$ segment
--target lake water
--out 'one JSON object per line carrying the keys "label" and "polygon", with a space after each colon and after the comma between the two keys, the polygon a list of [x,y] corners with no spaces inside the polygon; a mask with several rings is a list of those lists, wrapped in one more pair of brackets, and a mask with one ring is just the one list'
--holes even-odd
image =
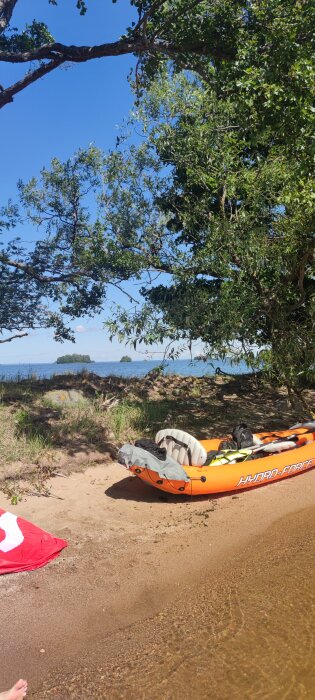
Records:
{"label": "lake water", "polygon": [[[127,377],[143,377],[151,370],[159,366],[161,362],[157,360],[148,360],[149,361],[113,362],[73,363],[66,364],[46,363],[4,364],[0,365],[0,379],[8,380],[17,378],[21,379],[33,376],[37,378],[48,378],[54,375],[73,373],[77,373],[83,370],[87,370],[96,374],[102,377],[113,375]],[[212,362],[194,361],[181,359],[168,361],[164,371],[168,374],[178,374],[184,376],[195,376],[214,375],[217,367],[224,372],[234,374],[240,374],[249,370],[246,367],[245,363],[233,366],[227,362],[220,362],[215,360]]]}

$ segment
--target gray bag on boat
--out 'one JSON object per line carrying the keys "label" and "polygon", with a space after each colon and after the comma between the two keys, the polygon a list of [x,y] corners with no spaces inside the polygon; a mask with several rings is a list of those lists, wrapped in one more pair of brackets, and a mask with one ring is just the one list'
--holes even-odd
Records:
{"label": "gray bag on boat", "polygon": [[173,481],[182,481],[189,482],[189,478],[182,466],[173,459],[167,455],[165,460],[161,461],[149,452],[143,449],[130,444],[124,444],[120,449],[118,453],[118,461],[128,468],[135,465],[139,467],[146,467],[151,470],[157,472],[160,477]]}

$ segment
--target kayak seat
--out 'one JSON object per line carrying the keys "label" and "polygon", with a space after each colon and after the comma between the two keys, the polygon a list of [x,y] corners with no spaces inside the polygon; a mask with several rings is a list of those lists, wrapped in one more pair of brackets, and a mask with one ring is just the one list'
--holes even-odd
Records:
{"label": "kayak seat", "polygon": [[168,455],[178,462],[180,465],[200,466],[204,465],[207,460],[207,453],[205,449],[196,438],[183,430],[175,429],[162,429],[155,435],[155,441],[159,447],[165,448]]}

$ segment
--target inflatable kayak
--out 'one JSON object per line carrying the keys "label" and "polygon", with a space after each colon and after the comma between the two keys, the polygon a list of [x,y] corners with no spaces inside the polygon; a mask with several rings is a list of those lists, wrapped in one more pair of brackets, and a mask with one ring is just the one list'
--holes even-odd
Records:
{"label": "inflatable kayak", "polygon": [[245,449],[225,450],[220,448],[228,438],[224,437],[199,441],[188,433],[175,429],[159,431],[155,439],[157,450],[164,447],[166,453],[163,460],[143,448],[131,445],[123,445],[119,452],[119,461],[133,474],[149,485],[173,494],[194,496],[235,491],[273,482],[299,474],[315,466],[315,423],[305,423],[286,430],[258,433],[253,436],[253,444]]}

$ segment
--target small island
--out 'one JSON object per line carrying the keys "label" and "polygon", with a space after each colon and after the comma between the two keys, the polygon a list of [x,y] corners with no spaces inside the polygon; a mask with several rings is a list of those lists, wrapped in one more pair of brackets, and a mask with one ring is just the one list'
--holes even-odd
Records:
{"label": "small island", "polygon": [[126,355],[122,357],[120,361],[121,362],[131,362],[132,360],[132,358]]}
{"label": "small island", "polygon": [[56,362],[57,364],[76,363],[89,363],[94,362],[92,361],[89,355],[73,354],[69,354],[67,355],[61,356],[57,358]]}

